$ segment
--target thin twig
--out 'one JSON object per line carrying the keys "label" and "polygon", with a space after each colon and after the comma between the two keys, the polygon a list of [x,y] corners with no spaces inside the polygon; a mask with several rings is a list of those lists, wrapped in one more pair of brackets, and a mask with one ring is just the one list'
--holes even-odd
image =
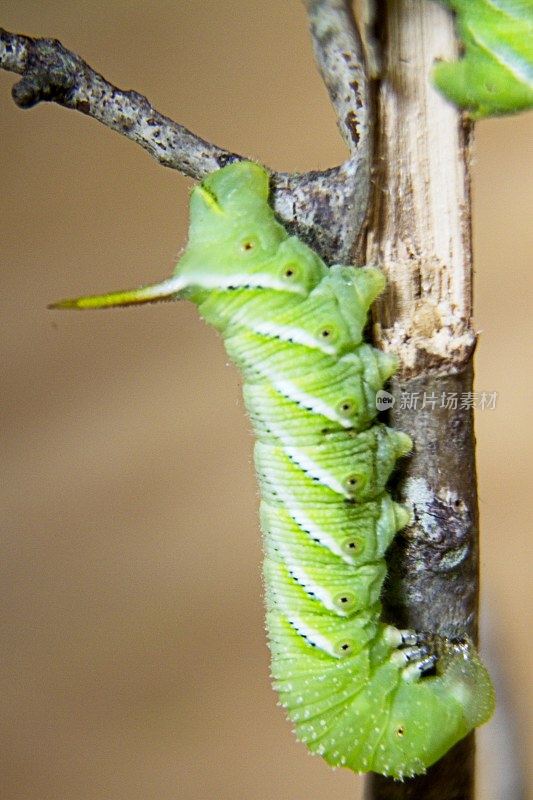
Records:
{"label": "thin twig", "polygon": [[184,127],[158,112],[144,96],[134,91],[122,91],[110,83],[75,54],[66,49],[57,39],[34,39],[0,29],[0,67],[23,76],[12,88],[14,102],[21,108],[30,108],[43,101],[53,101],[67,108],[82,112],[140,145],[161,164],[178,170],[189,177],[200,179],[210,172],[239,157],[204,140]]}
{"label": "thin twig", "polygon": [[[197,180],[230,162],[244,157],[214,145],[157,111],[145,96],[135,91],[124,91],[113,85],[78,56],[65,48],[58,40],[33,38],[0,29],[0,68],[22,75],[22,79],[13,87],[12,94],[17,105],[22,108],[30,108],[43,101],[54,102],[66,108],[82,112],[138,144],[160,163]],[[274,208],[285,225],[311,244],[330,262],[348,260],[366,212],[368,189],[368,153],[361,153],[340,166],[325,171],[294,174],[272,172],[272,192]]]}
{"label": "thin twig", "polygon": [[[350,215],[360,232],[363,227],[370,194],[370,169],[373,137],[371,121],[373,117],[362,41],[349,0],[302,0],[307,10],[314,51],[318,67],[337,115],[338,126],[350,153],[349,165],[352,176],[355,203]],[[351,254],[358,260],[359,251]]]}
{"label": "thin twig", "polygon": [[303,0],[308,13],[311,35],[316,59],[321,75],[328,90],[332,104],[336,111],[340,130],[352,156],[360,158],[362,146],[369,147],[369,113],[367,85],[362,44],[349,3],[345,0]]}

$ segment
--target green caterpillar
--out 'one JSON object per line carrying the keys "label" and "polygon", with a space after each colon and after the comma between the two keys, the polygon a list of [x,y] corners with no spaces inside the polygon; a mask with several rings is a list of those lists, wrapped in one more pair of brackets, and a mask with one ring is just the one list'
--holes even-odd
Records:
{"label": "green caterpillar", "polygon": [[380,594],[386,571],[384,555],[395,533],[409,522],[409,511],[392,500],[385,487],[397,459],[411,451],[410,437],[376,422],[375,394],[395,370],[395,359],[362,341],[368,309],[385,284],[382,274],[373,268],[327,267],[317,254],[278,223],[268,202],[268,176],[263,167],[240,161],[213,173],[192,191],[189,242],[172,277],[156,285],[129,291],[59,302],[56,308],[98,308],[182,297],[196,303],[203,318],[222,332],[228,353],[243,372],[245,401],[256,434],[255,459],[261,487],[261,520],[264,537],[267,620],[274,684],[300,739],[330,764],[402,778],[422,772],[467,733],[490,717],[494,702],[490,679],[470,642],[437,639],[425,643],[412,631],[401,631],[380,621]]}
{"label": "green caterpillar", "polygon": [[461,58],[455,62],[439,62],[433,69],[434,82],[443,94],[460,107],[467,109],[475,120],[488,116],[514,113],[533,107],[533,0],[439,0],[455,12],[457,31],[460,37],[463,51]]}

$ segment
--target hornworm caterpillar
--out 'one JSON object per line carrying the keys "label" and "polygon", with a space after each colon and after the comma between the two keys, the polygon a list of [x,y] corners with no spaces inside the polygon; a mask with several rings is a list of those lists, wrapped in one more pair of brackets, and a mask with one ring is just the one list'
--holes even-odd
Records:
{"label": "hornworm caterpillar", "polygon": [[274,684],[300,739],[331,764],[403,778],[422,772],[476,726],[489,719],[494,703],[491,682],[471,642],[433,638],[426,642],[413,631],[402,631],[380,621],[380,594],[386,571],[384,555],[395,533],[409,522],[409,511],[392,500],[385,487],[397,459],[411,451],[410,437],[376,422],[375,394],[395,370],[395,359],[362,341],[368,309],[385,284],[382,274],[373,268],[327,267],[317,254],[278,223],[268,202],[268,175],[260,166],[240,161],[213,173],[192,191],[189,242],[172,277],[154,286],[56,303],[57,308],[98,308],[182,297],[196,303],[203,318],[222,332],[228,353],[243,372],[245,401],[256,434],[255,461],[261,487],[261,520],[264,537],[267,617]]}

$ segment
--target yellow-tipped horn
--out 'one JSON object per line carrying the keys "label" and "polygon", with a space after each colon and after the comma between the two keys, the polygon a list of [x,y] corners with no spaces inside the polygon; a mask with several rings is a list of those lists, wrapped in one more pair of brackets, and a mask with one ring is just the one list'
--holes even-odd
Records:
{"label": "yellow-tipped horn", "polygon": [[178,276],[174,276],[159,283],[137,289],[120,291],[99,295],[87,296],[71,299],[67,299],[52,303],[47,307],[53,309],[99,309],[126,306],[174,299],[184,287],[184,281]]}

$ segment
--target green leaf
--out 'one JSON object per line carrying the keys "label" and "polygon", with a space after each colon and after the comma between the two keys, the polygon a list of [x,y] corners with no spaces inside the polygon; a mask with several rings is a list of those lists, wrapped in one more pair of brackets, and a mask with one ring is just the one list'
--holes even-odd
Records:
{"label": "green leaf", "polygon": [[457,62],[440,62],[434,67],[433,78],[435,85],[449,100],[469,112],[471,117],[478,119],[483,117],[515,113],[533,107],[533,0],[439,0],[455,12],[457,28],[464,50],[464,56]]}

